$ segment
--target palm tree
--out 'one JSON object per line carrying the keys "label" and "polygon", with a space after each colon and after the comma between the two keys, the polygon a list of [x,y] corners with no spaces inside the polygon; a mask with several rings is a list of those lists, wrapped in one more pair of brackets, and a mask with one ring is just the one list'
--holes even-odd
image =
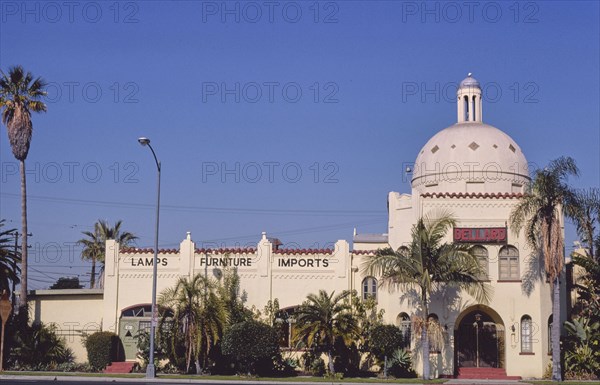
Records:
{"label": "palm tree", "polygon": [[163,330],[165,323],[170,322],[174,332],[168,334],[171,338],[172,351],[176,350],[174,345],[183,339],[186,353],[186,372],[188,372],[193,358],[196,365],[197,374],[201,372],[201,362],[205,365],[210,350],[221,337],[228,317],[224,304],[216,294],[216,284],[198,273],[191,280],[186,277],[180,277],[175,286],[164,290],[160,295],[158,302],[160,306],[173,310],[172,316],[164,311],[159,328],[159,332]]}
{"label": "palm tree", "polygon": [[119,245],[124,247],[131,246],[137,238],[133,233],[121,230],[122,221],[118,220],[112,228],[107,221],[99,220],[94,225],[94,232],[87,231],[81,232],[88,238],[83,238],[78,241],[83,247],[81,256],[83,260],[91,261],[92,265],[90,281],[90,288],[95,288],[96,264],[98,262],[104,264],[105,256],[105,242],[109,239],[113,239],[117,241]]}
{"label": "palm tree", "polygon": [[348,346],[359,334],[359,329],[357,320],[352,313],[352,309],[350,301],[351,291],[344,291],[336,296],[334,291],[330,295],[324,290],[320,290],[318,294],[309,294],[306,301],[300,306],[296,313],[296,324],[297,328],[296,340],[304,342],[308,348],[314,347],[327,353],[329,370],[330,373],[335,373],[333,361],[333,352],[336,339],[341,338]]}
{"label": "palm tree", "polygon": [[20,254],[18,250],[15,250],[13,242],[15,229],[6,230],[2,230],[2,228],[5,224],[5,220],[0,220],[0,294],[5,290],[9,293],[11,293],[11,287],[19,283],[19,279],[18,275],[19,271],[18,263],[20,262]]}
{"label": "palm tree", "polygon": [[9,67],[8,75],[0,70],[0,109],[3,109],[2,116],[2,122],[6,125],[10,144],[14,156],[20,163],[21,189],[21,218],[22,222],[21,271],[20,307],[27,311],[27,244],[28,231],[27,222],[27,213],[25,161],[29,151],[33,127],[31,119],[31,112],[44,112],[48,109],[40,99],[46,95],[45,87],[47,83],[40,77],[34,79],[32,74],[24,70],[22,66]]}
{"label": "palm tree", "polygon": [[419,219],[412,229],[412,239],[409,247],[402,247],[395,251],[390,248],[378,250],[374,256],[365,262],[364,267],[369,274],[381,276],[380,283],[390,289],[417,289],[422,315],[418,318],[415,326],[420,330],[423,366],[423,378],[428,380],[430,375],[429,354],[429,331],[436,325],[430,325],[429,314],[429,302],[432,292],[441,290],[445,286],[449,286],[464,290],[475,298],[479,303],[488,303],[490,295],[490,287],[480,279],[485,274],[476,257],[472,253],[470,245],[442,243],[447,231],[455,225],[456,221],[450,213],[445,211],[436,212],[432,217],[427,215]]}
{"label": "palm tree", "polygon": [[550,162],[547,168],[536,170],[527,193],[513,209],[510,216],[510,221],[514,232],[518,233],[524,227],[527,242],[544,262],[545,270],[551,284],[553,294],[552,311],[554,321],[552,325],[552,381],[562,381],[560,353],[560,333],[561,325],[558,321],[560,317],[560,277],[564,264],[564,238],[562,230],[562,210],[569,216],[576,216],[576,199],[574,193],[566,183],[567,176],[577,176],[579,172],[574,160],[569,157],[561,157]]}
{"label": "palm tree", "polygon": [[575,191],[575,198],[572,210],[574,215],[571,215],[575,223],[579,237],[587,255],[591,258],[600,261],[600,234],[595,226],[600,225],[600,188],[589,188],[591,189]]}
{"label": "palm tree", "polygon": [[571,315],[576,315],[596,321],[600,321],[600,216],[600,189],[596,188],[575,191],[575,214],[573,217],[582,247],[575,249],[571,255],[574,264],[584,268],[585,272],[578,278],[574,285],[577,290],[578,295],[577,302],[573,310]]}

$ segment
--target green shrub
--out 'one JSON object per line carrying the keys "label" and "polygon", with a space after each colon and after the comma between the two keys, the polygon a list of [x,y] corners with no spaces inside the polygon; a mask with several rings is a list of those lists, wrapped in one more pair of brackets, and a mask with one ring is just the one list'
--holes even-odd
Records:
{"label": "green shrub", "polygon": [[221,346],[223,354],[230,357],[237,369],[247,373],[264,375],[273,372],[273,363],[278,360],[280,354],[279,350],[277,333],[273,327],[257,321],[245,321],[233,325],[224,335],[222,341]]}
{"label": "green shrub", "polygon": [[412,378],[416,377],[416,373],[412,367],[412,362],[411,355],[409,351],[405,349],[397,349],[388,360],[388,367],[389,373],[393,376],[397,378]]}
{"label": "green shrub", "polygon": [[40,323],[35,323],[30,326],[26,324],[21,326],[14,332],[6,334],[9,340],[10,348],[4,350],[10,352],[7,366],[16,370],[55,370],[62,364],[73,362],[73,352],[66,345],[64,339],[58,336],[56,327],[53,324],[47,325]]}
{"label": "green shrub", "polygon": [[318,376],[319,377],[324,375],[326,371],[325,361],[318,355],[316,355],[309,351],[303,353],[300,360],[304,371],[314,376]]}
{"label": "green shrub", "polygon": [[102,370],[112,362],[121,361],[123,360],[123,348],[119,337],[115,334],[111,332],[102,331],[91,334],[84,341],[86,347],[89,365],[96,370]]}
{"label": "green shrub", "polygon": [[371,331],[368,346],[370,352],[380,361],[384,361],[386,355],[389,360],[398,348],[404,347],[404,340],[402,331],[397,327],[393,325],[376,325]]}
{"label": "green shrub", "polygon": [[564,360],[564,365],[567,378],[585,380],[595,378],[600,375],[600,322],[594,322],[588,318],[584,317],[578,317],[564,323],[567,334],[565,339]]}

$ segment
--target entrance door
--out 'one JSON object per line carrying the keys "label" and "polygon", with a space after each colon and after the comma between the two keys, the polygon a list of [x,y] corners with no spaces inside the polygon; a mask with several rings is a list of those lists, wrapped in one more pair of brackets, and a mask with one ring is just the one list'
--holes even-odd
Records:
{"label": "entrance door", "polygon": [[135,360],[137,355],[137,343],[138,341],[136,337],[138,335],[140,319],[132,317],[123,317],[120,319],[119,330],[119,336],[123,344],[125,355],[125,360]]}
{"label": "entrance door", "polygon": [[495,323],[490,316],[481,311],[474,311],[463,318],[456,332],[455,340],[456,342],[456,356],[458,367],[487,367],[498,368],[502,367],[503,361],[503,351],[504,347],[502,342],[504,330],[502,326]]}
{"label": "entrance door", "polygon": [[137,356],[137,344],[140,330],[149,329],[150,322],[151,308],[151,304],[141,304],[127,307],[121,311],[121,315],[119,323],[119,336],[123,344],[125,352],[126,360],[136,360]]}

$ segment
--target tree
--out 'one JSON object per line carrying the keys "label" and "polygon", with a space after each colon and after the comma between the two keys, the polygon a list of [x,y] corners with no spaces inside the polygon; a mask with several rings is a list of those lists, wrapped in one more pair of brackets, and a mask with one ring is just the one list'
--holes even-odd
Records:
{"label": "tree", "polygon": [[48,289],[80,289],[84,287],[80,284],[78,277],[61,277]]}
{"label": "tree", "polygon": [[600,226],[600,189],[594,188],[592,189],[582,190],[575,192],[575,208],[573,218],[576,225],[580,241],[581,247],[576,249],[571,255],[574,263],[584,269],[584,274],[580,276],[575,286],[578,292],[577,302],[574,311],[580,316],[588,319],[593,322],[600,322],[600,233],[597,226]]}
{"label": "tree", "polygon": [[0,294],[5,290],[10,293],[13,286],[19,282],[18,274],[20,270],[18,264],[20,261],[20,255],[19,251],[15,249],[13,242],[15,229],[6,230],[2,230],[5,220],[0,220]]}
{"label": "tree", "polygon": [[391,357],[397,349],[402,347],[404,344],[403,332],[397,327],[393,325],[388,325],[380,324],[373,327],[370,333],[369,344],[369,351],[376,356],[380,361],[384,361],[385,357]]}
{"label": "tree", "polygon": [[223,273],[221,283],[218,287],[218,293],[226,308],[228,315],[229,325],[231,325],[253,319],[253,313],[244,306],[247,296],[246,292],[241,290],[240,283],[240,278],[237,271],[237,268],[225,267],[222,271]]}
{"label": "tree", "polygon": [[201,373],[202,367],[206,367],[206,361],[211,349],[220,339],[228,319],[228,315],[225,306],[216,293],[216,283],[197,273],[191,280],[186,277],[181,277],[173,288],[168,288],[161,293],[158,301],[159,305],[170,309],[174,312],[171,318],[165,312],[161,319],[159,327],[159,333],[170,324],[171,332],[166,334],[171,340],[171,351],[176,351],[176,346],[182,339],[185,347],[186,365],[186,372],[188,372],[193,358],[197,373]]}
{"label": "tree", "polygon": [[449,229],[455,226],[456,222],[452,215],[445,211],[440,211],[431,216],[427,215],[419,219],[412,229],[412,239],[409,247],[402,247],[395,251],[390,248],[378,250],[374,256],[365,262],[365,269],[372,275],[377,275],[381,277],[380,281],[382,285],[391,289],[417,289],[419,297],[418,301],[420,305],[422,315],[417,320],[415,330],[420,331],[423,366],[423,378],[428,380],[430,375],[429,354],[429,331],[430,327],[429,312],[429,302],[432,292],[439,290],[446,286],[450,286],[465,291],[481,303],[488,303],[490,294],[490,287],[480,279],[484,272],[476,257],[472,253],[469,245],[443,243],[443,239]]}
{"label": "tree", "polygon": [[344,291],[336,296],[334,291],[330,295],[324,290],[320,290],[318,294],[309,294],[306,300],[298,309],[296,313],[296,322],[297,330],[296,339],[305,343],[308,348],[316,348],[317,351],[323,351],[327,353],[329,372],[335,374],[333,355],[335,343],[337,338],[342,339],[347,346],[359,335],[359,330],[358,323],[351,311],[352,307],[350,301],[351,291]]}
{"label": "tree", "polygon": [[20,164],[21,194],[21,219],[22,223],[21,270],[20,307],[27,312],[27,288],[28,246],[27,205],[25,161],[29,151],[32,135],[33,127],[31,119],[31,112],[44,112],[48,109],[40,99],[46,95],[45,87],[47,83],[40,77],[34,79],[32,74],[24,70],[22,66],[9,67],[8,75],[0,70],[0,109],[3,109],[2,116],[2,122],[6,125],[9,140],[13,154]]}
{"label": "tree", "polygon": [[104,264],[106,250],[105,245],[106,240],[113,239],[117,241],[121,247],[131,246],[138,237],[129,232],[121,230],[122,221],[118,220],[112,228],[107,221],[99,220],[94,224],[94,232],[87,231],[81,232],[88,238],[83,238],[78,241],[83,247],[81,256],[83,260],[91,261],[92,264],[90,282],[90,289],[95,287],[96,265],[97,262]]}
{"label": "tree", "polygon": [[528,192],[513,209],[510,216],[510,221],[514,232],[518,233],[524,227],[527,242],[538,256],[543,259],[545,270],[552,287],[552,312],[554,321],[552,325],[552,381],[562,381],[561,365],[560,336],[560,277],[564,264],[564,238],[562,230],[562,210],[568,216],[576,216],[576,198],[573,192],[566,183],[566,179],[570,176],[577,176],[579,172],[574,160],[569,157],[561,157],[551,161],[547,168],[535,170],[532,182],[528,187]]}

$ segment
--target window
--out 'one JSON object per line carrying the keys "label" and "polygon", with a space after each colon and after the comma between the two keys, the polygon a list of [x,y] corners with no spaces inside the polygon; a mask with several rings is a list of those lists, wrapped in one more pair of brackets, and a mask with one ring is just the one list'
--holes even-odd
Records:
{"label": "window", "polygon": [[398,315],[397,319],[397,323],[402,333],[403,337],[403,341],[404,347],[410,347],[411,337],[411,322],[410,318],[408,314],[403,312]]}
{"label": "window", "polygon": [[488,252],[486,248],[478,245],[471,248],[472,253],[477,259],[480,265],[482,270],[482,274],[478,278],[481,280],[489,280],[488,259]]}
{"label": "window", "polygon": [[372,299],[377,300],[377,281],[378,280],[373,277],[367,277],[363,279],[362,284],[362,296],[363,300],[365,300],[369,298],[374,298]]}
{"label": "window", "polygon": [[139,329],[138,329],[140,332],[143,331],[150,333],[151,327],[151,321],[139,321]]}
{"label": "window", "polygon": [[513,246],[505,246],[500,249],[499,254],[499,280],[520,280],[519,269],[519,254],[517,249]]}
{"label": "window", "polygon": [[439,318],[436,313],[431,313],[428,317],[428,327],[429,345],[429,349],[430,353],[440,353],[442,349],[443,345],[443,334],[442,327],[439,322]]}
{"label": "window", "polygon": [[533,353],[532,344],[532,320],[530,316],[524,315],[521,319],[521,353]]}

